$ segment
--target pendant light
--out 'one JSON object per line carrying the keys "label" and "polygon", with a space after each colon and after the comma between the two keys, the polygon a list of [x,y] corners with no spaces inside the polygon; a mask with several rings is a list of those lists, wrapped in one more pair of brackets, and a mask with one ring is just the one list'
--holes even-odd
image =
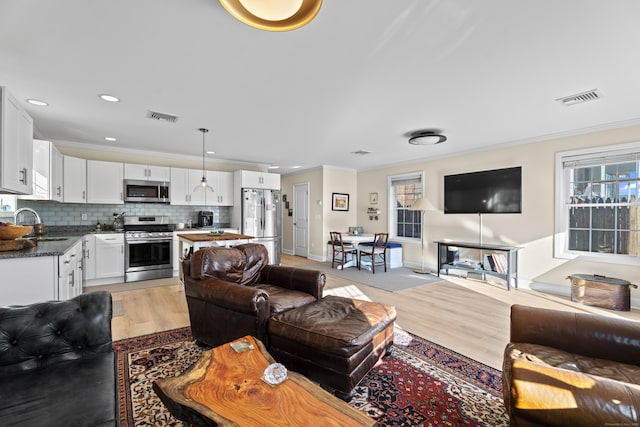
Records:
{"label": "pendant light", "polygon": [[213,192],[213,187],[209,186],[206,178],[205,163],[205,134],[210,131],[205,128],[199,128],[199,131],[202,132],[202,170],[203,174],[199,185],[196,186],[193,191],[195,192],[200,190],[206,192],[206,190]]}

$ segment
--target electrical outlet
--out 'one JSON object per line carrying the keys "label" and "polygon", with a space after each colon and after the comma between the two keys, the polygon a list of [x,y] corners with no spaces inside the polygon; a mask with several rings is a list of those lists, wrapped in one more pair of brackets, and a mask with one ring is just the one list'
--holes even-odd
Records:
{"label": "electrical outlet", "polygon": [[82,213],[81,216],[81,220],[88,220],[88,217],[86,213]]}

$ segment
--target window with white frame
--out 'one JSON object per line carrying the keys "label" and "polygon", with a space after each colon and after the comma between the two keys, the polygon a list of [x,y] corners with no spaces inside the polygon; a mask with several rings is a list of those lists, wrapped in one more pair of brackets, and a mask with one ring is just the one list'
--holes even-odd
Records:
{"label": "window with white frame", "polygon": [[584,256],[605,261],[637,264],[640,253],[640,212],[638,208],[638,191],[640,179],[640,144],[626,144],[617,146],[557,154],[557,175],[556,250],[556,255],[561,257]]}
{"label": "window with white frame", "polygon": [[389,230],[390,238],[421,238],[422,224],[421,211],[411,211],[408,209],[418,198],[422,197],[423,191],[423,176],[422,172],[417,172],[399,175],[390,176],[388,181],[389,185]]}

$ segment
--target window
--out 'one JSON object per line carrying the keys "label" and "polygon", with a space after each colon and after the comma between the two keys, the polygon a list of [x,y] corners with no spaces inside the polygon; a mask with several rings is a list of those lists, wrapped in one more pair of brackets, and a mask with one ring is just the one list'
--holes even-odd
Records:
{"label": "window", "polygon": [[422,229],[421,211],[409,211],[408,209],[418,198],[422,197],[423,191],[423,181],[421,172],[407,174],[394,176],[389,176],[389,199],[390,203],[389,208],[389,232],[391,238],[420,238]]}
{"label": "window", "polygon": [[628,144],[617,146],[577,152],[559,154],[556,165],[558,178],[556,224],[556,255],[562,257],[586,256],[598,260],[621,263],[637,264],[640,253],[640,212],[638,208],[638,196],[640,163],[640,144]]}

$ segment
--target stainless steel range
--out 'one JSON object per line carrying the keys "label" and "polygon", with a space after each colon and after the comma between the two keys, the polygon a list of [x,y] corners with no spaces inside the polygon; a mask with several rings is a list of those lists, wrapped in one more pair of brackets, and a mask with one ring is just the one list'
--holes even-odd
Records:
{"label": "stainless steel range", "polygon": [[173,273],[173,234],[168,223],[168,216],[125,216],[124,220],[125,242],[125,282],[129,282],[172,277]]}

